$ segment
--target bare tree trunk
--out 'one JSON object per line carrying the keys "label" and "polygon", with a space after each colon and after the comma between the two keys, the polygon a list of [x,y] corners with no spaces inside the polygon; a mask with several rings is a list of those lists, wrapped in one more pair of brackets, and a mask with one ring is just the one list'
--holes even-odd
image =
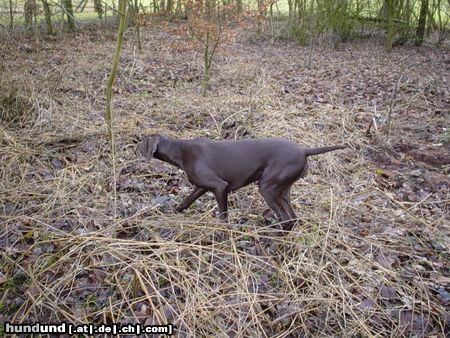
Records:
{"label": "bare tree trunk", "polygon": [[242,0],[236,0],[236,11],[238,14],[242,13],[243,8],[242,4]]}
{"label": "bare tree trunk", "polygon": [[[117,192],[116,181],[117,177],[116,168],[115,142],[113,126],[113,115],[111,107],[112,95],[112,87],[116,76],[122,45],[124,32],[126,24],[126,20],[127,0],[119,0],[119,22],[117,42],[112,63],[111,72],[106,85],[106,105],[105,118],[108,136],[110,143],[113,178],[113,188],[114,210],[114,218],[116,217],[117,209]],[[115,228],[113,228],[114,234],[115,236]]]}
{"label": "bare tree trunk", "polygon": [[103,9],[101,0],[94,0],[94,9],[96,12],[100,21],[101,21],[103,13]]}
{"label": "bare tree trunk", "polygon": [[74,31],[75,29],[75,22],[73,8],[72,0],[64,0],[64,8],[66,12],[67,20],[68,27],[70,31]]}
{"label": "bare tree trunk", "polygon": [[293,9],[294,5],[293,0],[288,0],[288,14],[289,18],[291,18],[293,13]]}
{"label": "bare tree trunk", "polygon": [[[127,0],[119,0],[119,23],[117,43],[113,59],[111,72],[107,82],[106,91],[106,104],[105,121],[106,121],[108,137],[111,143],[111,147],[115,146],[114,145],[113,140],[114,135],[113,130],[113,118],[111,106],[112,94],[112,86],[114,82],[117,71],[123,39],[123,35],[125,28],[126,16]],[[114,150],[112,147],[112,153]]]}
{"label": "bare tree trunk", "polygon": [[202,96],[206,96],[207,92],[209,88],[209,83],[211,76],[211,71],[212,61],[216,51],[220,43],[222,27],[222,23],[220,15],[220,10],[218,7],[216,13],[215,5],[217,4],[206,1],[205,4],[205,9],[204,16],[208,24],[214,25],[217,30],[213,36],[207,30],[204,43],[204,78],[202,84]]}
{"label": "bare tree trunk", "polygon": [[175,15],[179,17],[182,17],[183,16],[182,11],[183,13],[182,8],[182,2],[179,0],[176,1],[175,11]]}
{"label": "bare tree trunk", "polygon": [[139,13],[139,5],[138,0],[135,0],[136,19],[135,20],[136,29],[138,44],[138,48],[140,52],[142,51],[142,47],[140,30]]}
{"label": "bare tree trunk", "polygon": [[52,15],[51,10],[49,4],[47,0],[42,0],[43,7],[44,11],[45,18],[47,29],[47,34],[49,35],[54,35],[53,28],[51,17]]}
{"label": "bare tree trunk", "polygon": [[312,60],[313,49],[313,45],[314,25],[314,21],[315,17],[314,8],[314,2],[311,2],[311,7],[309,17],[310,22],[309,27],[309,31],[310,37],[309,35],[310,40],[309,43],[309,53],[308,64],[308,68],[311,68]]}
{"label": "bare tree trunk", "polygon": [[168,14],[172,14],[171,13],[173,9],[173,0],[167,0],[166,11]]}
{"label": "bare tree trunk", "polygon": [[141,40],[140,30],[139,17],[139,5],[138,0],[134,0],[134,2],[131,0],[129,6],[129,7],[131,11],[131,16],[133,19],[132,21],[135,27],[136,31],[137,43],[139,51],[143,50],[142,49]]}
{"label": "bare tree trunk", "polygon": [[36,0],[33,0],[32,5],[33,3],[33,11],[34,23],[34,27],[37,27],[38,23],[37,17],[38,11]]}
{"label": "bare tree trunk", "polygon": [[9,0],[10,10],[10,28],[12,31],[14,23],[13,11],[13,7],[12,0]]}
{"label": "bare tree trunk", "polygon": [[388,53],[392,51],[392,47],[394,34],[394,10],[395,0],[386,0],[386,13],[387,17],[386,28],[386,34],[385,49]]}
{"label": "bare tree trunk", "polygon": [[257,23],[257,32],[260,33],[263,31],[264,20],[265,16],[264,4],[263,0],[257,0],[257,8],[258,12]]}
{"label": "bare tree trunk", "polygon": [[75,11],[76,12],[83,12],[88,2],[88,0],[83,0],[76,6]]}
{"label": "bare tree trunk", "polygon": [[208,47],[209,41],[209,33],[207,33],[206,44],[205,42],[204,59],[204,78],[202,84],[202,96],[206,96],[209,85],[210,75],[210,66],[211,66],[209,58],[209,45]]}
{"label": "bare tree trunk", "polygon": [[428,12],[428,5],[429,1],[427,0],[423,0],[421,1],[421,5],[418,24],[416,32],[415,46],[421,46],[423,42],[424,38],[426,24],[426,20]]}
{"label": "bare tree trunk", "polygon": [[24,4],[24,5],[25,27],[27,35],[32,35],[33,33],[33,0],[26,0]]}

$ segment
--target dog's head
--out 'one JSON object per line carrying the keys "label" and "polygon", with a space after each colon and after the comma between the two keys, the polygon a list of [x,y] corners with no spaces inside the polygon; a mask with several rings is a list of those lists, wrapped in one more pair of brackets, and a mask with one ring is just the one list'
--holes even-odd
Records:
{"label": "dog's head", "polygon": [[161,138],[161,135],[152,135],[148,136],[144,136],[137,146],[137,153],[142,156],[146,158],[147,160],[151,160],[153,158],[154,154],[157,150],[157,148]]}

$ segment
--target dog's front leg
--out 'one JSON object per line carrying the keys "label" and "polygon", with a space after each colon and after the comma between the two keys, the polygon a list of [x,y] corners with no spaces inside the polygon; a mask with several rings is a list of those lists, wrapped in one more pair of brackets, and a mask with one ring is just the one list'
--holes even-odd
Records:
{"label": "dog's front leg", "polygon": [[194,191],[189,194],[176,209],[176,212],[181,212],[185,210],[187,208],[196,200],[200,197],[207,192],[207,190],[199,187],[195,187]]}
{"label": "dog's front leg", "polygon": [[228,194],[226,185],[222,186],[217,186],[217,187],[213,189],[213,193],[216,199],[218,204],[219,214],[219,218],[226,221],[228,219],[227,208],[227,196]]}

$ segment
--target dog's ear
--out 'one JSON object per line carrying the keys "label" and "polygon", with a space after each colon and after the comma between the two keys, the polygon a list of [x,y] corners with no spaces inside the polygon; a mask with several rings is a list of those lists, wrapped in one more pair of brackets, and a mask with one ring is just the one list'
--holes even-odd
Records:
{"label": "dog's ear", "polygon": [[159,141],[159,136],[155,135],[156,136],[144,136],[141,142],[138,144],[137,149],[139,154],[144,157],[148,160],[152,159],[155,152],[156,152]]}

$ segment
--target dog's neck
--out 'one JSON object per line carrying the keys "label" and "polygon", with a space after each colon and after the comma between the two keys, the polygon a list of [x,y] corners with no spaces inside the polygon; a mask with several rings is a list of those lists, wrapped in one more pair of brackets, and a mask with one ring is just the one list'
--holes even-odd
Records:
{"label": "dog's neck", "polygon": [[183,145],[181,140],[172,139],[165,137],[161,137],[161,138],[158,144],[157,149],[154,155],[155,158],[163,161],[173,165],[181,169],[185,168],[183,167]]}

